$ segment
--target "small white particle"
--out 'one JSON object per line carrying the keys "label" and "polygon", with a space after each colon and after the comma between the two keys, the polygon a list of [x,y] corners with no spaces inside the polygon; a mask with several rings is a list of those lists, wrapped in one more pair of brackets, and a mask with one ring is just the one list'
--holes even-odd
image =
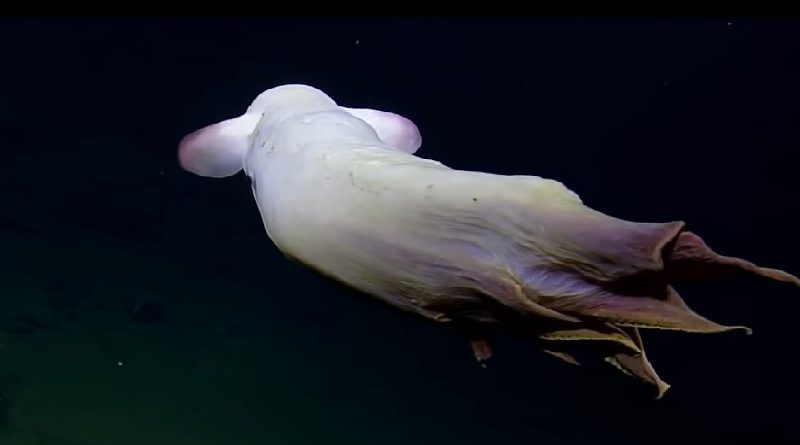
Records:
{"label": "small white particle", "polygon": [[123,366],[124,363],[122,361],[118,361],[117,364],[117,366]]}
{"label": "small white particle", "polygon": [[360,44],[360,40],[355,40],[355,45],[359,45]]}
{"label": "small white particle", "polygon": [[727,22],[727,26],[730,26],[728,27],[732,26],[732,22]]}

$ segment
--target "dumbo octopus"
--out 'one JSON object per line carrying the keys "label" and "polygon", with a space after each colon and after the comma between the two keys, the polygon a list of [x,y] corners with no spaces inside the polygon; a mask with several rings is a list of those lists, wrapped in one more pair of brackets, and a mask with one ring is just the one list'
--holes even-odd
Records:
{"label": "dumbo octopus", "polygon": [[465,335],[481,365],[492,356],[489,330],[500,325],[533,341],[545,351],[570,363],[577,363],[576,345],[588,345],[593,354],[656,388],[659,399],[669,387],[648,362],[639,329],[646,328],[709,334],[735,330],[751,333],[748,327],[721,325],[692,311],[673,287],[675,283],[730,278],[751,274],[800,286],[800,279],[783,271],[759,266],[745,260],[717,254],[680,221],[658,223],[632,222],[607,215],[585,205],[577,194],[558,181],[530,175],[504,175],[454,169],[416,154],[422,143],[420,132],[411,120],[391,112],[341,106],[321,90],[298,83],[273,87],[258,95],[243,115],[202,128],[182,138],[177,155],[182,168],[200,176],[222,178],[244,171],[250,180],[255,201],[268,237],[285,256],[313,269],[323,275],[399,308],[453,327]]}

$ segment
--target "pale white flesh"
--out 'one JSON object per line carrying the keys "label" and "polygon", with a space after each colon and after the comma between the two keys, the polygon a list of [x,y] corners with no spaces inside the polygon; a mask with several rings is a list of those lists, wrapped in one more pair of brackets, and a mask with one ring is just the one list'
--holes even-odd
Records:
{"label": "pale white flesh", "polygon": [[[576,195],[558,182],[534,176],[507,176],[451,169],[445,165],[398,150],[382,141],[373,127],[331,101],[305,92],[285,112],[269,110],[258,124],[245,163],[245,171],[252,180],[255,198],[269,237],[283,252],[327,275],[399,307],[431,317],[448,318],[446,307],[460,308],[475,303],[477,319],[493,319],[491,314],[483,313],[474,291],[483,292],[524,313],[533,309],[524,294],[525,276],[537,274],[537,268],[546,266],[545,251],[565,247],[548,243],[546,238],[559,235],[558,225],[564,214],[580,213],[589,226],[593,217],[607,224],[610,220],[583,206]],[[552,285],[575,286],[581,283],[567,280]],[[622,226],[630,223],[613,219]],[[296,93],[286,89],[287,96]]]}

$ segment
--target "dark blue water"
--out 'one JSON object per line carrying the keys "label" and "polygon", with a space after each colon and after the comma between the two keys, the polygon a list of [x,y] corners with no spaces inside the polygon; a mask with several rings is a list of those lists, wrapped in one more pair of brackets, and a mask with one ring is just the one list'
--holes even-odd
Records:
{"label": "dark blue water", "polygon": [[786,444],[800,441],[795,424],[799,293],[794,287],[752,279],[680,289],[692,309],[722,323],[750,325],[754,336],[645,332],[649,358],[672,389],[658,402],[650,389],[606,366],[571,367],[510,336],[500,337],[489,368],[476,367],[467,343],[442,327],[395,311],[337,285],[284,258],[267,239],[244,176],[214,181],[181,171],[174,155],[181,136],[204,125],[237,115],[263,90],[283,83],[313,84],[346,105],[391,110],[414,119],[425,140],[419,154],[461,169],[546,176],[564,182],[594,208],[619,217],[641,221],[684,220],[720,252],[800,273],[797,238],[800,77],[800,21],[724,18],[693,19],[228,19],[0,20],[0,142],[3,152],[0,182],[0,444],[105,445],[408,444]]}

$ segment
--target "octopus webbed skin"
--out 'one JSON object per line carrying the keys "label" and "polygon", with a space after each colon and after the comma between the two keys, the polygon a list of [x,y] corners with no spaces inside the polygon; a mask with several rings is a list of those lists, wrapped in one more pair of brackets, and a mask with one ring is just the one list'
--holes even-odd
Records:
{"label": "octopus webbed skin", "polygon": [[243,170],[251,180],[253,194],[268,236],[283,254],[329,277],[394,306],[465,332],[478,362],[487,360],[492,354],[487,332],[494,327],[511,327],[557,357],[574,364],[578,362],[569,349],[577,342],[595,346],[611,365],[656,387],[660,398],[668,387],[648,362],[639,330],[647,328],[714,334],[748,327],[720,325],[694,312],[673,288],[681,282],[755,275],[800,286],[798,278],[780,270],[760,267],[744,260],[715,253],[681,221],[653,223],[627,221],[593,210],[561,182],[536,176],[496,174],[458,170],[416,155],[422,140],[412,121],[389,112],[342,107],[320,90],[302,85],[285,85],[262,92],[242,116],[202,128],[180,141],[179,158],[184,169],[203,176],[226,177]]}

